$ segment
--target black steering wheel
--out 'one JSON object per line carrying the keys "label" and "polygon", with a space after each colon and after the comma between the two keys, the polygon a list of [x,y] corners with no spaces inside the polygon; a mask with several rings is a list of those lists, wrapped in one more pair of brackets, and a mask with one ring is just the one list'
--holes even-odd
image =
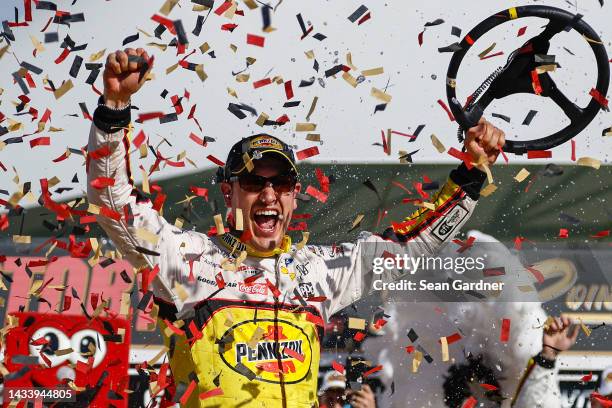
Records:
{"label": "black steering wheel", "polygon": [[[545,57],[550,46],[550,41],[556,34],[573,29],[585,37],[594,53],[598,70],[596,89],[603,98],[607,93],[610,75],[608,56],[605,48],[598,35],[581,17],[554,7],[534,5],[507,9],[489,17],[472,29],[462,40],[459,45],[461,49],[454,52],[448,68],[446,90],[450,108],[460,126],[459,137],[463,141],[463,130],[475,126],[488,105],[494,100],[518,93],[536,93],[533,83],[532,72],[537,76],[536,67],[553,63]],[[461,63],[468,50],[482,36],[493,28],[510,20],[527,17],[539,17],[549,20],[543,32],[527,41],[522,47],[514,51],[509,57],[506,65],[493,72],[468,100],[464,107],[456,98],[456,78]],[[547,71],[538,75],[541,87],[539,94],[550,98],[560,107],[571,122],[568,126],[553,134],[539,139],[526,141],[506,141],[505,151],[520,155],[533,150],[547,150],[562,144],[578,134],[592,121],[602,107],[601,103],[594,96],[586,108],[580,107],[570,101],[556,85]]]}

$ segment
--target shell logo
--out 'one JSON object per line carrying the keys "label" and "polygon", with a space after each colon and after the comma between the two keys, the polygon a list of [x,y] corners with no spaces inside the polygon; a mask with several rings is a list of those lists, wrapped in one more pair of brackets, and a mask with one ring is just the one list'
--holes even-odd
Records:
{"label": "shell logo", "polygon": [[240,373],[236,366],[240,364],[246,367],[257,375],[256,380],[272,383],[281,383],[290,384],[300,382],[306,378],[310,370],[312,357],[312,350],[310,340],[304,331],[296,325],[284,320],[262,319],[255,321],[246,321],[235,325],[228,329],[221,338],[234,339],[229,343],[225,344],[224,350],[220,353],[224,363],[233,370]]}

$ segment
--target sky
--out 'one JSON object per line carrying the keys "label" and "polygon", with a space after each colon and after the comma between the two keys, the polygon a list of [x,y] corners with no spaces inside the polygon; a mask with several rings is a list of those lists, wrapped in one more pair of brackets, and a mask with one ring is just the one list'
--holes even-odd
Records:
{"label": "sky", "polygon": [[[579,13],[598,32],[609,50],[612,27],[609,23],[610,5],[601,6],[597,0],[582,0],[578,4],[563,0],[515,1],[506,0],[450,2],[446,0],[411,1],[395,0],[365,2],[312,0],[308,2],[285,0],[271,13],[273,32],[263,32],[260,8],[253,10],[238,2],[245,15],[231,18],[211,13],[198,36],[192,33],[198,15],[204,16],[208,13],[193,11],[191,1],[181,0],[167,18],[182,21],[189,39],[187,61],[203,65],[208,77],[203,83],[195,72],[180,67],[169,73],[165,72],[185,55],[177,56],[175,46],[163,51],[149,43],[168,44],[174,36],[165,31],[160,40],[142,33],[152,34],[157,24],[150,18],[159,11],[165,0],[82,0],[71,6],[72,0],[58,0],[59,9],[85,15],[85,22],[72,23],[70,28],[52,24],[46,32],[58,31],[60,42],[45,44],[41,30],[53,12],[33,9],[33,20],[28,27],[13,28],[16,40],[0,61],[0,70],[3,74],[0,112],[24,125],[21,129],[4,136],[0,140],[34,132],[38,121],[31,121],[29,115],[17,116],[14,107],[22,91],[9,75],[19,69],[19,61],[26,61],[44,70],[42,74],[33,76],[36,86],[28,96],[40,117],[47,108],[52,110],[51,121],[42,133],[26,137],[24,143],[7,145],[0,153],[0,161],[8,170],[0,173],[0,189],[11,191],[27,180],[37,187],[39,178],[58,176],[66,186],[76,172],[80,181],[76,190],[85,188],[84,158],[75,154],[58,163],[51,162],[69,149],[85,147],[91,122],[83,117],[79,104],[84,102],[92,115],[98,98],[86,82],[88,72],[82,66],[76,80],[68,75],[76,53],[88,63],[94,53],[122,48],[122,40],[139,32],[139,39],[127,46],[143,47],[156,56],[154,77],[132,100],[141,112],[174,112],[170,96],[191,94],[182,100],[183,112],[177,121],[161,125],[156,119],[136,126],[134,135],[143,130],[152,146],[158,146],[162,154],[175,160],[184,153],[197,167],[184,160],[185,167],[165,167],[152,178],[174,176],[211,167],[210,155],[224,161],[229,147],[242,137],[261,132],[273,133],[299,150],[316,146],[320,153],[308,160],[323,162],[349,162],[398,163],[399,151],[415,152],[415,163],[453,162],[457,160],[434,149],[430,137],[433,133],[447,147],[461,148],[456,138],[456,123],[451,121],[437,100],[447,103],[445,92],[446,72],[451,55],[437,50],[460,39],[450,33],[453,26],[462,29],[462,36],[485,17],[519,4],[548,5]],[[468,53],[457,78],[459,99],[464,100],[491,72],[504,63],[510,52],[541,30],[545,20],[526,18],[506,23],[481,38]],[[487,118],[505,131],[509,139],[536,139],[564,127],[564,115],[549,99],[530,95],[517,95],[494,102],[487,111]],[[588,44],[575,32],[562,33],[554,40],[550,52],[562,67],[552,74],[562,90],[580,105],[586,105],[590,99],[588,91],[595,85],[596,69]],[[575,139],[577,157],[590,156],[609,164],[612,138],[602,138],[601,131],[612,124],[608,113],[603,112]],[[368,77],[354,88],[339,75],[327,78],[324,72],[338,64],[346,65],[349,52],[355,69],[350,72],[355,78],[364,70],[383,67],[383,74]],[[380,145],[382,130],[390,129],[410,135],[420,124],[426,126],[415,141],[400,135],[392,136],[391,155],[386,155]],[[61,52],[60,44],[67,32],[77,45],[88,43],[85,50],[70,54],[63,63],[53,63]],[[58,100],[41,83],[46,76],[58,85],[71,78],[75,87]],[[23,21],[23,1],[0,1],[1,18],[13,21],[15,4]],[[243,103],[256,109],[257,115],[239,119],[227,110],[229,103]],[[282,126],[259,126],[255,123],[260,113],[265,113],[273,120],[286,114],[290,121]],[[392,98],[384,111],[373,113],[380,101],[371,95],[373,88],[386,90]],[[372,18],[360,25],[346,18],[362,4],[368,8]],[[315,96],[318,101],[309,121],[317,126],[313,132],[296,132],[296,123],[304,123]],[[570,162],[570,143],[553,149],[554,163]],[[298,107],[284,108],[287,97],[283,82],[291,80]],[[137,150],[131,154],[135,165],[149,169],[155,159],[150,153],[142,160]],[[299,14],[315,28],[304,40],[295,15]],[[238,83],[233,73],[246,69],[246,57],[257,59],[246,71],[250,80]],[[191,133],[216,139],[205,148],[189,138]],[[480,61],[477,55],[495,42],[492,54],[500,52],[504,54]],[[443,18],[443,23],[426,29],[421,47],[416,39],[426,23]],[[28,140],[49,135],[50,145],[31,148]],[[265,37],[263,48],[246,43],[248,33]],[[539,111],[529,127],[520,124],[531,109]],[[256,89],[254,82],[267,77],[279,81]],[[43,43],[45,50],[34,56],[32,37]],[[187,115],[193,106],[202,130]],[[306,133],[320,134],[321,143],[307,140]],[[216,57],[198,49],[206,41]],[[527,158],[509,155],[512,163],[526,163]],[[298,87],[301,81],[307,81],[316,78],[310,87]],[[506,115],[511,123],[490,115],[494,113]],[[225,24],[238,24],[232,31],[221,29]],[[313,35],[322,33],[327,37],[319,42]],[[103,89],[101,74],[94,86]],[[15,185],[13,166],[20,178]],[[49,132],[50,125],[63,131]],[[525,26],[525,35],[516,35]],[[160,96],[165,89],[168,93],[165,99]],[[136,179],[140,179],[140,171],[134,171]],[[312,51],[314,60],[305,55]]]}

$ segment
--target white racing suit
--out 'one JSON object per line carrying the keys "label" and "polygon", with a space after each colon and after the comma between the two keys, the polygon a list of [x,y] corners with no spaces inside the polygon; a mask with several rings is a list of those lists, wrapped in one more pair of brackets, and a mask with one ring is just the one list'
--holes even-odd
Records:
{"label": "white racing suit", "polygon": [[557,371],[555,367],[555,361],[549,361],[544,359],[537,355],[529,361],[528,365],[520,381],[512,406],[514,408],[555,408],[562,407]]}
{"label": "white racing suit", "polygon": [[[159,213],[160,199],[144,199],[134,188],[129,161],[130,142],[126,128],[130,120],[129,110],[114,111],[100,105],[95,113],[88,144],[88,200],[97,207],[98,221],[120,252],[141,273],[141,290],[151,290],[159,307],[159,320],[168,353],[172,374],[180,395],[190,384],[193,392],[181,404],[190,407],[230,406],[251,407],[309,407],[317,405],[317,380],[323,324],[332,315],[367,294],[362,289],[362,275],[369,272],[362,268],[360,257],[365,242],[384,247],[390,240],[371,233],[361,233],[357,242],[331,246],[311,245],[291,245],[287,236],[281,248],[266,254],[250,252],[237,270],[221,267],[224,260],[238,256],[246,246],[229,234],[211,237],[195,231],[186,231],[167,222]],[[409,241],[413,256],[435,254],[441,245],[453,237],[473,212],[485,174],[476,169],[469,170],[461,165],[432,200],[436,211],[421,208],[405,220],[407,225],[387,231],[394,240]],[[90,182],[101,177],[114,178],[114,185],[98,189],[91,186]],[[222,394],[202,399],[198,396],[220,387]],[[91,156],[92,151],[111,153]],[[170,329],[168,322],[175,322]]]}

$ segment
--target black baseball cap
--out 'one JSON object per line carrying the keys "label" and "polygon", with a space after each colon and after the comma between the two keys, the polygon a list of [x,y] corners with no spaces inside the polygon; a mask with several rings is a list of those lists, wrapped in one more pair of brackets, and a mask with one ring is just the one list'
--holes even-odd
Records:
{"label": "black baseball cap", "polygon": [[281,140],[270,135],[266,134],[257,134],[244,138],[233,145],[229,153],[224,167],[219,167],[217,174],[217,182],[225,182],[229,181],[231,177],[236,176],[248,170],[247,162],[250,160],[256,160],[261,158],[265,155],[276,155],[287,162],[288,171],[297,177],[298,173],[295,163],[295,156],[291,147]]}

